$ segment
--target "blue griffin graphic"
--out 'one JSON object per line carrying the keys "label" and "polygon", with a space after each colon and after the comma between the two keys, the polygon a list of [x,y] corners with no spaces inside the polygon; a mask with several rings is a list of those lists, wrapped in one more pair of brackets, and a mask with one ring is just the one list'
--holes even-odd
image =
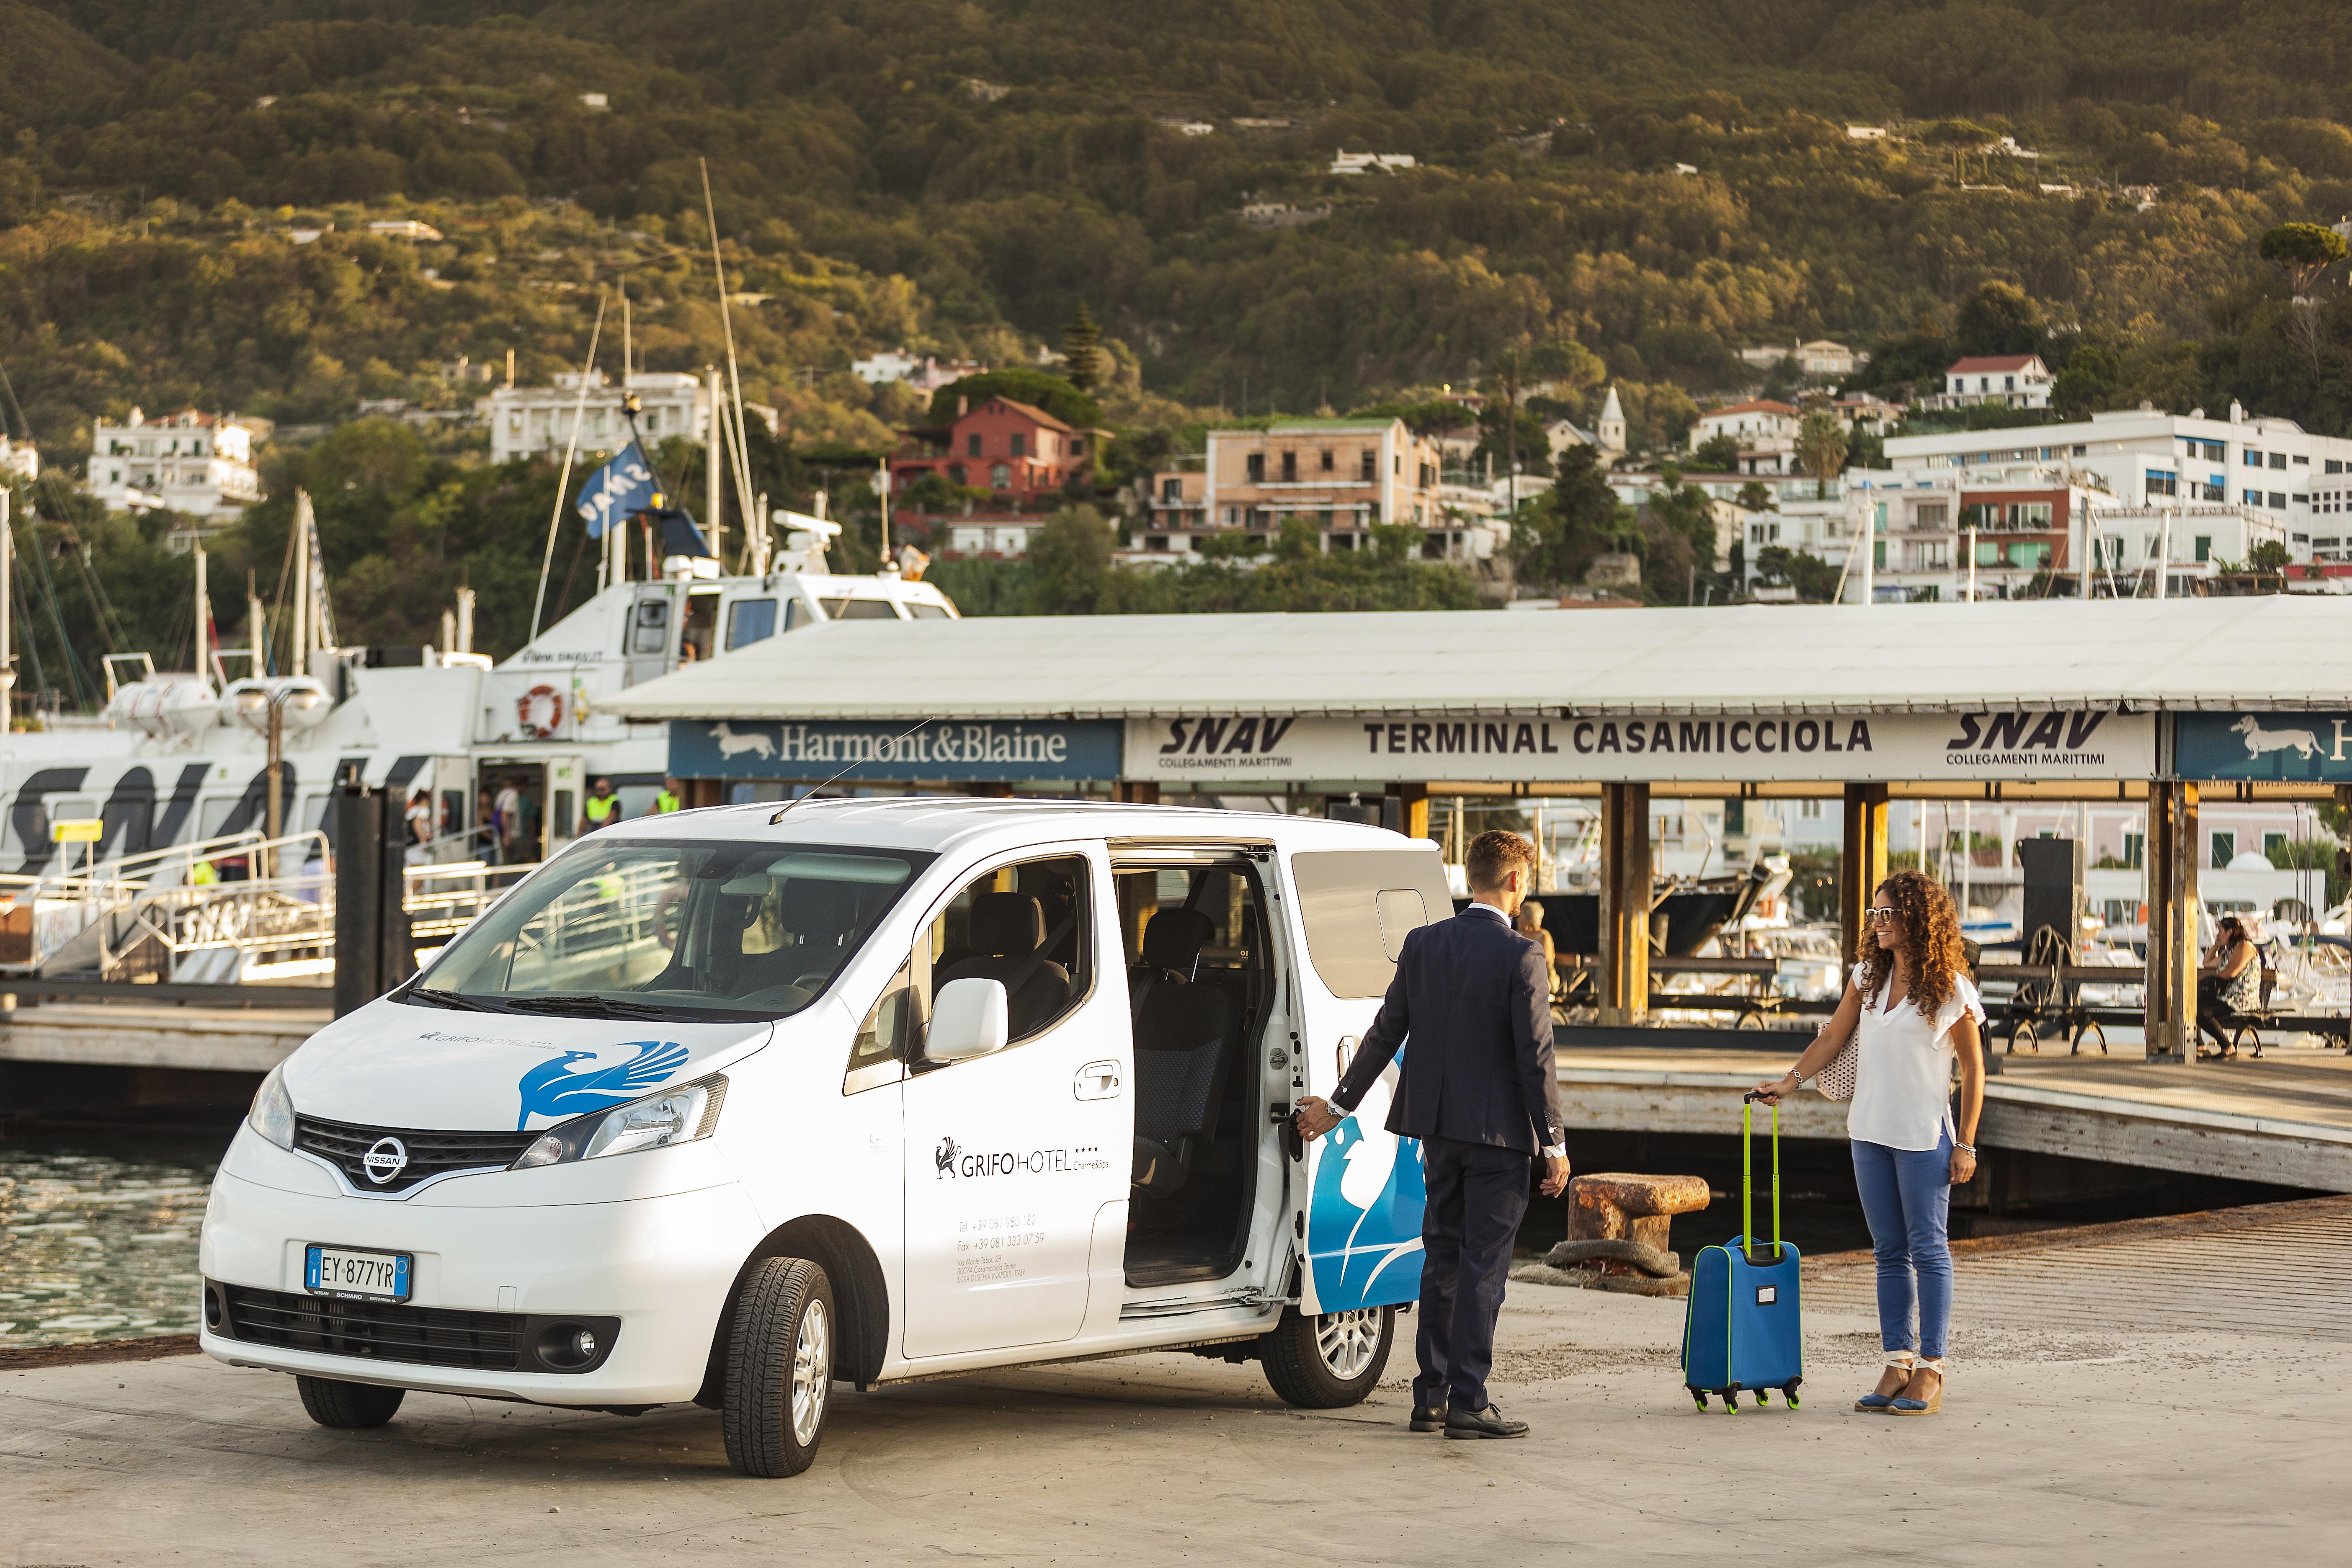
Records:
{"label": "blue griffin graphic", "polygon": [[1419,1294],[1425,1180],[1420,1142],[1391,1134],[1383,1125],[1398,1073],[1393,1062],[1365,1097],[1355,1113],[1326,1137],[1317,1161],[1308,1215],[1308,1251],[1319,1310],[1325,1313],[1411,1301]]}
{"label": "blue griffin graphic", "polygon": [[524,1072],[519,1083],[520,1110],[516,1130],[525,1131],[531,1116],[541,1115],[559,1120],[591,1111],[610,1109],[656,1087],[686,1061],[689,1053],[680,1043],[646,1040],[625,1043],[615,1049],[634,1049],[637,1053],[626,1061],[583,1071],[572,1071],[572,1064],[596,1058],[596,1052],[569,1050]]}

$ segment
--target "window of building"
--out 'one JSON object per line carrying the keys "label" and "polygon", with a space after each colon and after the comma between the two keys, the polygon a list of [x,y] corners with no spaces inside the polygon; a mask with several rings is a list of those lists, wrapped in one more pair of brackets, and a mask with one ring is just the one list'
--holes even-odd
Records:
{"label": "window of building", "polygon": [[1319,468],[1322,472],[1330,473],[1335,471],[1335,455],[1332,450],[1326,448],[1319,451]]}
{"label": "window of building", "polygon": [[2218,502],[2226,500],[2225,486],[2220,476],[2216,476],[2212,482],[2193,486],[2195,499]]}
{"label": "window of building", "polygon": [[1245,456],[1245,477],[1248,483],[1263,483],[1265,479],[1265,456],[1260,453],[1252,453]]}
{"label": "window of building", "polygon": [[1377,452],[1368,448],[1360,454],[1360,478],[1362,482],[1373,482],[1377,477]]}
{"label": "window of building", "polygon": [[2301,466],[2309,466],[2309,458],[2305,455],[2294,455],[2292,459],[2294,464]]}
{"label": "window of building", "polygon": [[947,471],[949,479],[957,486],[962,487],[968,484],[968,470],[964,465],[960,463],[952,463],[948,466]]}
{"label": "window of building", "polygon": [[1940,529],[1948,525],[1948,503],[1941,501],[1924,501],[1916,504],[1914,515],[1914,527],[1923,530]]}
{"label": "window of building", "polygon": [[2200,563],[2208,561],[2210,557],[2211,550],[2211,536],[2200,536],[2194,537],[2194,560]]}
{"label": "window of building", "polygon": [[2263,853],[2275,864],[2285,856],[2288,841],[2287,836],[2283,832],[2264,832],[2263,838]]}
{"label": "window of building", "polygon": [[2219,869],[2226,868],[2236,854],[2234,832],[2214,832],[2210,840],[2210,867]]}
{"label": "window of building", "polygon": [[2262,505],[2263,492],[2254,489],[2246,489],[2242,492],[2243,504],[2258,507]]}
{"label": "window of building", "polygon": [[776,602],[773,598],[740,599],[729,606],[725,647],[730,651],[769,637],[775,634]]}
{"label": "window of building", "polygon": [[2263,466],[2263,453],[2258,449],[2246,447],[2243,452],[2243,461],[2246,466],[2259,468]]}
{"label": "window of building", "polygon": [[1180,500],[1181,494],[1181,480],[1174,476],[1162,479],[1160,498],[1163,501],[1173,502]]}
{"label": "window of building", "polygon": [[[2226,446],[2221,442],[2203,442],[2201,455],[2207,461],[2217,462],[2226,462]],[[2075,450],[2077,455],[2081,455],[2084,449],[2078,447]]]}
{"label": "window of building", "polygon": [[2005,391],[2014,391],[2016,387],[2016,378],[2012,375],[2007,375],[2003,378]]}
{"label": "window of building", "polygon": [[1026,446],[1024,435],[1016,432],[1010,435],[1008,438],[1008,449],[1011,456],[1017,458],[1026,455]]}
{"label": "window of building", "polygon": [[2273,469],[2283,469],[2287,467],[2286,453],[2273,452],[2268,455],[2268,467]]}
{"label": "window of building", "polygon": [[967,457],[976,458],[983,456],[982,437],[980,433],[971,433],[967,438]]}
{"label": "window of building", "polygon": [[2150,495],[2175,496],[2178,492],[2177,476],[2172,473],[2151,469],[2146,475],[2146,492]]}
{"label": "window of building", "polygon": [[2144,866],[2145,849],[2145,834],[2126,831],[2122,837],[2123,860],[2128,868],[2140,868]]}
{"label": "window of building", "polygon": [[2337,474],[2344,471],[2344,465],[2342,461],[2337,459],[2328,459],[2325,461],[2324,471],[2327,474]]}
{"label": "window of building", "polygon": [[2281,492],[2268,492],[2268,508],[2274,510],[2284,510],[2287,504],[2285,493]]}
{"label": "window of building", "polygon": [[1010,465],[1003,463],[997,463],[991,466],[991,489],[997,490],[1006,490],[1010,489],[1012,478]]}
{"label": "window of building", "polygon": [[1297,478],[1297,452],[1286,449],[1281,455],[1281,476],[1284,482],[1296,482]]}

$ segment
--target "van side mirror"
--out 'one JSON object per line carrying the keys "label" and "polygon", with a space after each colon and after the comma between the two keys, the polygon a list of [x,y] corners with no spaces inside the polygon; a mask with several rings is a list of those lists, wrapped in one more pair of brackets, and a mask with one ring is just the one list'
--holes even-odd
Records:
{"label": "van side mirror", "polygon": [[1003,1049],[1009,1042],[1009,1001],[1005,987],[1001,981],[975,977],[951,981],[940,990],[935,1001],[923,1051],[926,1061],[948,1063],[985,1056]]}

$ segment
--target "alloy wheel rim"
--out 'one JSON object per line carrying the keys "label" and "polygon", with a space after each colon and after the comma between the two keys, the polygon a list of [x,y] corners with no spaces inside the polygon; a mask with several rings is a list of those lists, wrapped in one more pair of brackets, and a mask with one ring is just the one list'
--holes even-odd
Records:
{"label": "alloy wheel rim", "polygon": [[1326,1314],[1318,1320],[1317,1339],[1318,1352],[1327,1369],[1341,1380],[1350,1380],[1361,1374],[1370,1363],[1379,1345],[1381,1311],[1376,1308]]}
{"label": "alloy wheel rim", "polygon": [[791,1416],[794,1437],[803,1447],[813,1443],[823,1421],[830,1384],[829,1331],[824,1302],[812,1300],[802,1318],[794,1344],[791,1394]]}

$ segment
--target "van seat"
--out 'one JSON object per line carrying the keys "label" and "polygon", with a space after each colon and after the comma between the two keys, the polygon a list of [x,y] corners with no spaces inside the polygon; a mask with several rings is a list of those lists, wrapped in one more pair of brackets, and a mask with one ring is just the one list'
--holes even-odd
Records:
{"label": "van seat", "polygon": [[1151,988],[1149,1005],[1135,1024],[1136,1131],[1132,1185],[1153,1195],[1167,1195],[1183,1188],[1215,1136],[1217,1122],[1236,1050],[1237,1009],[1232,997],[1219,988],[1202,985],[1161,985]]}
{"label": "van seat", "polygon": [[1140,1017],[1147,999],[1160,986],[1188,984],[1196,977],[1201,952],[1214,930],[1211,917],[1198,910],[1179,907],[1159,910],[1145,925],[1139,962],[1129,971],[1131,1016]]}
{"label": "van seat", "polygon": [[1007,984],[1010,1034],[1015,1038],[1023,1037],[1059,1012],[1070,998],[1068,972],[1062,964],[1036,959],[1048,937],[1040,900],[1014,892],[989,892],[974,896],[968,925],[973,955],[960,959],[936,973],[935,990],[961,978],[995,979]]}

